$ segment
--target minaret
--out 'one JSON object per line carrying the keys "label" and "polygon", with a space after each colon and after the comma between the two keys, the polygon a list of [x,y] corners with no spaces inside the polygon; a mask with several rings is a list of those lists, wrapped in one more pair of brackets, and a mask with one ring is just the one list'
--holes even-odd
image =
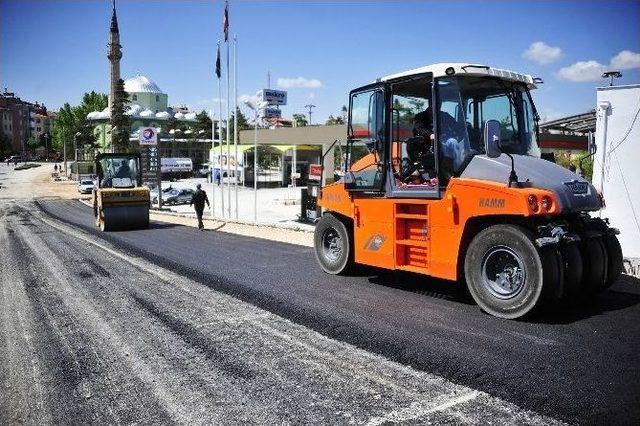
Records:
{"label": "minaret", "polygon": [[113,102],[115,98],[116,86],[120,78],[120,60],[122,56],[119,33],[117,18],[116,13],[115,0],[113,0],[113,12],[111,21],[110,32],[107,56],[110,62],[110,94],[108,100],[109,111],[112,112]]}

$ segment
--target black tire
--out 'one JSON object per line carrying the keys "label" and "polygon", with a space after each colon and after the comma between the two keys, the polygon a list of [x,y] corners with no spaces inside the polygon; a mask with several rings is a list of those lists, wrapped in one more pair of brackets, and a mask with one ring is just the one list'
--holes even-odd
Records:
{"label": "black tire", "polygon": [[353,251],[351,233],[345,224],[333,215],[329,213],[322,216],[317,223],[314,234],[314,239],[315,255],[318,262],[322,269],[326,272],[334,275],[347,273],[353,267]]}
{"label": "black tire", "polygon": [[579,247],[575,244],[568,244],[562,246],[560,249],[560,253],[562,257],[563,267],[564,289],[564,296],[567,302],[572,302],[581,296],[581,285],[583,277],[584,269],[582,256]]}
{"label": "black tire", "polygon": [[[555,295],[562,276],[557,250],[538,251],[533,242],[533,235],[524,228],[512,225],[494,225],[483,230],[474,237],[469,246],[465,256],[464,269],[468,288],[476,303],[485,311],[495,316],[508,319],[520,318],[532,312],[544,298],[543,294]],[[505,285],[496,272],[507,273],[510,278]],[[543,292],[546,286],[550,289]],[[496,280],[489,277],[495,276]]]}
{"label": "black tire", "polygon": [[605,235],[603,239],[607,255],[608,264],[607,267],[607,277],[604,285],[600,287],[599,291],[604,291],[613,285],[619,278],[623,271],[623,256],[621,246],[618,239],[615,235]]}
{"label": "black tire", "polygon": [[[564,270],[562,257],[559,251],[555,245],[539,248],[539,252],[543,266],[543,288],[542,295],[547,307],[557,305],[563,298],[565,293],[564,284]],[[549,265],[547,268],[543,265]]]}
{"label": "black tire", "polygon": [[605,246],[600,237],[583,237],[580,246],[583,262],[583,276],[582,287],[586,293],[591,294],[595,293],[604,287],[607,275],[607,255]]}

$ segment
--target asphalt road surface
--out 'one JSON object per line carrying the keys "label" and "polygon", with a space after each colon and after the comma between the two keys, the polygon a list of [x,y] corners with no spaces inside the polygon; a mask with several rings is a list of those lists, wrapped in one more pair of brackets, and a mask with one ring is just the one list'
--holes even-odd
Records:
{"label": "asphalt road surface", "polygon": [[593,304],[527,321],[504,321],[484,314],[451,284],[413,275],[364,270],[359,276],[335,277],[321,273],[309,248],[172,225],[155,224],[148,230],[101,234],[95,230],[90,209],[79,202],[46,200],[0,203],[1,294],[0,363],[0,424],[19,422],[36,423],[141,423],[296,424],[441,424],[534,423],[637,424],[640,416],[640,282],[625,276]]}

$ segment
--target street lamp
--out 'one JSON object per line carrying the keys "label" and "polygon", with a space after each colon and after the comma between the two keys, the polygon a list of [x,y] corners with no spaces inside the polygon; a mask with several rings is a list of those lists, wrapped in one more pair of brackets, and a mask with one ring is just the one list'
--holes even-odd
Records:
{"label": "street lamp", "polygon": [[49,157],[48,140],[48,133],[44,132],[43,137],[45,141],[45,152],[46,150],[45,161],[47,162],[49,161]]}
{"label": "street lamp", "polygon": [[618,78],[622,77],[622,73],[619,71],[614,71],[616,70],[612,71],[605,72],[602,74],[602,78],[608,78],[610,79],[610,83],[609,86],[613,86],[614,78]]}
{"label": "street lamp", "polygon": [[[78,164],[78,156],[77,141],[77,137],[82,135],[81,132],[77,132],[74,136],[74,153],[75,161],[76,175],[80,176],[79,175]],[[66,171],[66,165],[65,167],[65,173]]]}
{"label": "street lamp", "polygon": [[249,100],[245,100],[244,104],[254,111],[254,223],[257,223],[257,184],[258,152],[258,133],[259,111],[268,105],[268,103],[264,101],[255,104]]}

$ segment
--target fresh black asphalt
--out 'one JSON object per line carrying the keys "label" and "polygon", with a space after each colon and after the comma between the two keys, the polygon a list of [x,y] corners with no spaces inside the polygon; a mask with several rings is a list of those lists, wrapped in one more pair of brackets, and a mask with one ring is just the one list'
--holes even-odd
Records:
{"label": "fresh black asphalt", "polygon": [[528,409],[572,423],[589,424],[637,424],[640,419],[640,280],[625,276],[593,303],[523,321],[506,321],[483,314],[455,284],[414,275],[363,269],[357,276],[337,277],[322,273],[316,264],[311,248],[216,232],[199,232],[194,228],[152,222],[151,229],[103,234],[95,229],[91,209],[75,201],[41,200],[37,205],[47,214],[107,240],[133,255],[142,257],[194,279],[206,286],[229,294],[329,336],[397,361],[501,398]]}

